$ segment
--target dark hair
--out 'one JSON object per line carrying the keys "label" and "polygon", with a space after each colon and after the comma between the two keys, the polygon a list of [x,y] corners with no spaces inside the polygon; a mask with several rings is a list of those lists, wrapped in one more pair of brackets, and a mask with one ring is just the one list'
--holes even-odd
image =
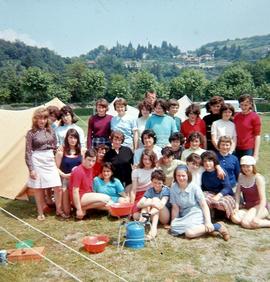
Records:
{"label": "dark hair", "polygon": [[185,138],[183,134],[179,132],[175,132],[171,134],[169,138],[169,142],[171,143],[173,141],[180,141],[180,145],[183,145],[185,142]]}
{"label": "dark hair", "polygon": [[143,159],[144,156],[148,156],[149,157],[152,164],[151,163],[151,168],[154,168],[156,166],[157,160],[157,156],[154,151],[148,150],[144,150],[142,153],[141,157],[140,158],[140,162],[138,166],[140,168],[144,168]]}
{"label": "dark hair", "polygon": [[232,144],[232,138],[229,136],[221,136],[218,140],[217,147],[219,148],[221,143],[223,142],[226,143],[230,143],[231,146]]}
{"label": "dark hair", "polygon": [[62,118],[65,115],[70,114],[72,118],[72,123],[76,123],[78,120],[75,116],[73,111],[71,107],[69,106],[63,106],[60,111],[61,124],[60,122],[61,127],[63,125],[64,125]]}
{"label": "dark hair", "polygon": [[199,117],[200,113],[200,109],[199,105],[192,103],[194,104],[189,105],[186,109],[185,113],[187,117],[188,117],[190,113],[192,113],[198,116],[196,117]]}
{"label": "dark hair", "polygon": [[81,153],[81,146],[79,133],[75,129],[71,128],[67,131],[64,141],[64,148],[63,148],[65,156],[66,155],[70,155],[70,151],[71,149],[68,141],[68,137],[71,136],[75,138],[76,138],[77,142],[75,146],[75,149],[76,155],[80,155]]}
{"label": "dark hair", "polygon": [[168,108],[168,105],[166,101],[167,100],[161,99],[157,99],[154,104],[154,108],[158,106],[159,105],[163,110],[165,114]]}
{"label": "dark hair", "polygon": [[144,145],[144,141],[143,139],[145,135],[148,137],[150,137],[154,139],[154,143],[155,145],[157,140],[156,133],[151,129],[147,129],[143,131],[141,135],[141,140]]}
{"label": "dark hair", "polygon": [[58,107],[53,105],[50,106],[49,107],[48,105],[47,110],[49,114],[49,116],[52,115],[54,115],[58,121],[60,118],[60,111]]}
{"label": "dark hair", "polygon": [[154,170],[151,174],[151,181],[154,179],[156,179],[163,182],[164,183],[166,179],[166,176],[164,172],[162,171],[164,170],[159,169],[158,170]]}
{"label": "dark hair", "polygon": [[115,100],[113,104],[114,106],[115,111],[116,109],[116,105],[126,106],[125,107],[125,112],[127,109],[127,101],[123,98],[119,98]]}
{"label": "dark hair", "polygon": [[101,149],[105,149],[106,152],[108,152],[110,148],[108,148],[110,147],[104,144],[100,144],[96,146],[95,149],[97,152]]}
{"label": "dark hair", "polygon": [[207,111],[207,112],[211,113],[211,106],[218,104],[220,104],[222,106],[224,103],[224,98],[220,96],[213,96],[206,104],[205,106]]}
{"label": "dark hair", "polygon": [[178,106],[179,107],[180,106],[178,100],[177,100],[173,98],[171,99],[169,99],[168,102],[168,108],[170,108],[172,106]]}
{"label": "dark hair", "polygon": [[117,130],[113,131],[112,130],[110,137],[111,141],[112,141],[114,137],[120,137],[122,139],[122,143],[123,143],[125,138],[123,133],[121,131]]}
{"label": "dark hair", "polygon": [[235,112],[235,110],[233,106],[229,103],[226,103],[222,105],[220,110],[221,116],[223,112],[229,110],[232,112],[232,116],[234,116]]}
{"label": "dark hair", "polygon": [[162,147],[161,153],[163,157],[165,157],[163,156],[170,158],[168,157],[174,156],[174,152],[171,147],[167,146],[166,145],[163,149]]}
{"label": "dark hair", "polygon": [[239,105],[242,101],[243,102],[247,100],[251,103],[251,110],[255,111],[254,110],[254,102],[252,96],[248,94],[245,94],[241,95],[238,99]]}
{"label": "dark hair", "polygon": [[103,98],[101,98],[97,100],[95,106],[96,104],[96,107],[99,105],[105,108],[107,109],[105,110],[108,110],[109,104],[107,100]]}
{"label": "dark hair", "polygon": [[188,182],[189,184],[192,180],[192,175],[190,171],[189,171],[187,166],[185,165],[178,165],[175,169],[173,174],[174,182],[178,182],[176,180],[176,174],[178,170],[181,170],[186,171],[188,178]]}
{"label": "dark hair", "polygon": [[90,150],[86,150],[84,156],[84,158],[91,157],[96,157],[96,153],[97,154],[95,149],[88,149]]}
{"label": "dark hair", "polygon": [[138,117],[141,117],[142,115],[141,110],[142,112],[143,107],[144,108],[150,112],[148,113],[151,113],[153,108],[151,104],[145,100],[143,100],[143,101],[139,103],[137,107],[138,107],[139,111]]}
{"label": "dark hair", "polygon": [[196,165],[201,166],[202,162],[201,156],[195,153],[191,153],[186,159],[186,163],[190,162],[193,163],[198,164]]}
{"label": "dark hair", "polygon": [[202,153],[201,158],[202,158],[202,162],[203,164],[206,160],[213,161],[214,163],[215,168],[217,164],[218,166],[219,162],[216,154],[214,151],[204,151],[206,152]]}
{"label": "dark hair", "polygon": [[[102,171],[103,171],[104,168],[110,169],[112,172],[112,174],[110,178],[110,181],[114,182],[115,178],[114,180],[114,174],[115,170],[114,167],[111,162],[106,162],[104,163],[103,163],[101,172]],[[102,179],[103,179],[101,175],[100,177]],[[102,173],[101,174],[102,176]]]}
{"label": "dark hair", "polygon": [[196,139],[199,139],[201,144],[203,144],[204,140],[202,133],[198,131],[195,131],[193,132],[188,136],[187,141],[190,142]]}

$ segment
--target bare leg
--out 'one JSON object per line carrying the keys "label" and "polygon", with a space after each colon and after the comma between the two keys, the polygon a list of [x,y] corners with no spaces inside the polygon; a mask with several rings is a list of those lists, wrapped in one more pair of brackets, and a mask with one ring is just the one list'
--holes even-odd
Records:
{"label": "bare leg", "polygon": [[86,211],[88,209],[101,208],[106,206],[106,205],[111,199],[108,195],[100,193],[96,193],[92,192],[94,193],[86,193],[82,196],[81,200],[81,204],[83,211]]}
{"label": "bare leg", "polygon": [[44,205],[46,205],[44,197],[44,190],[42,189],[35,189],[34,192],[35,199],[38,212],[38,219],[40,220],[44,219],[44,215],[43,210]]}
{"label": "bare leg", "polygon": [[70,214],[70,208],[71,210],[70,203],[69,192],[67,188],[63,188],[62,200],[63,208],[64,213],[69,216]]}
{"label": "bare leg", "polygon": [[[205,225],[201,224],[203,225],[199,225],[193,228],[191,228],[187,230],[186,229],[185,235],[186,237],[192,239],[190,238],[194,238],[204,235],[206,233],[207,233]],[[214,227],[213,228],[214,230]]]}
{"label": "bare leg", "polygon": [[56,213],[57,215],[61,215],[63,213],[62,204],[62,193],[63,195],[62,188],[60,187],[54,187],[55,201],[56,209]]}

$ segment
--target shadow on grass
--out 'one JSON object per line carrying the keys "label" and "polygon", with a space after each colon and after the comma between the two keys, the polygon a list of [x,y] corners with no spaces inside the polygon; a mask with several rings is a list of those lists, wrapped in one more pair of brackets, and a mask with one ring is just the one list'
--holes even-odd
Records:
{"label": "shadow on grass", "polygon": [[[17,200],[5,200],[1,206],[1,207],[17,217],[21,219],[23,219],[36,218],[37,214],[36,208],[35,204],[29,201]],[[3,215],[7,217],[9,217],[11,216],[4,212],[2,212]]]}

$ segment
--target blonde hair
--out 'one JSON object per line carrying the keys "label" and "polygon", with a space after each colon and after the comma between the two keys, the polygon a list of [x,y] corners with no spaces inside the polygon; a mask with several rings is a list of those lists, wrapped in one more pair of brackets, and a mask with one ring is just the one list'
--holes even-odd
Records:
{"label": "blonde hair", "polygon": [[47,123],[46,123],[45,127],[47,131],[51,131],[51,129],[50,124],[48,119],[49,113],[47,109],[48,108],[43,107],[39,107],[41,108],[36,109],[33,114],[32,121],[32,130],[37,131],[39,128],[37,123],[39,118],[43,118],[47,119]]}

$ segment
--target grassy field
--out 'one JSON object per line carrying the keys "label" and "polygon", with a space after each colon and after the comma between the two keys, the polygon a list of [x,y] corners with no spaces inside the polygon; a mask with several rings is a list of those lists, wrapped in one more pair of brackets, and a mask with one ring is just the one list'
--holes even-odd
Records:
{"label": "grassy field", "polygon": [[[57,220],[53,214],[48,216],[44,222],[37,222],[35,205],[30,202],[6,200],[0,197],[0,206],[27,222],[84,254],[129,281],[164,281],[168,282],[175,281],[270,281],[270,229],[250,230],[245,230],[226,221],[232,237],[230,241],[226,242],[219,237],[206,237],[190,240],[170,236],[165,229],[159,228],[157,243],[157,248],[148,243],[145,248],[138,250],[124,248],[122,252],[117,252],[116,244],[119,225],[122,221],[109,217],[103,212],[96,214],[90,213],[86,220],[77,222],[73,219],[62,221]],[[46,256],[72,273],[83,281],[115,281],[119,279],[91,263],[34,231],[10,217],[0,212],[0,225],[22,240],[32,239],[35,246],[46,246]],[[0,266],[0,281],[73,281],[66,274],[46,261],[37,263],[11,264],[4,266]],[[111,240],[110,244],[102,254],[91,255],[83,251],[81,240],[85,235],[104,233],[110,236]],[[267,185],[267,194],[269,200],[270,158],[270,143],[262,140],[258,170],[266,177]],[[16,241],[0,229],[0,249],[14,248]],[[263,115],[263,135],[270,132],[270,116]]]}

